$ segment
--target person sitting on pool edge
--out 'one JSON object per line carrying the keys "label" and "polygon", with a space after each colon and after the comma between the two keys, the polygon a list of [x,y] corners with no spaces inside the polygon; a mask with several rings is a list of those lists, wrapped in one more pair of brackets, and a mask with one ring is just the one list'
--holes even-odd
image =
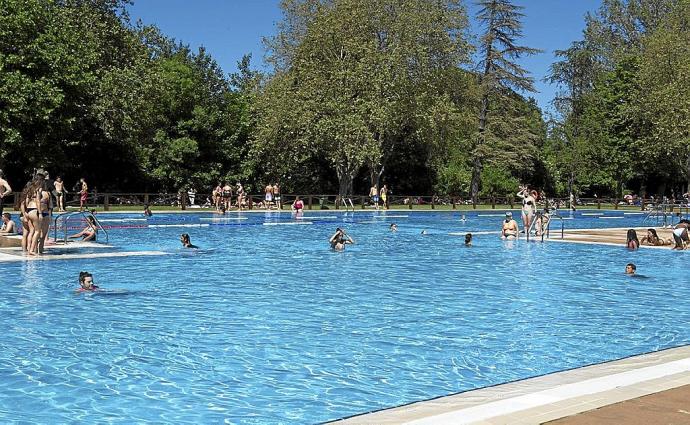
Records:
{"label": "person sitting on pool edge", "polygon": [[671,239],[665,240],[659,237],[657,231],[650,227],[647,231],[647,235],[642,238],[640,242],[641,244],[649,246],[662,246],[673,243]]}
{"label": "person sitting on pool edge", "polygon": [[80,232],[70,236],[67,238],[77,238],[82,237],[82,241],[96,241],[97,237],[97,228],[94,217],[88,215],[87,220],[87,226]]}
{"label": "person sitting on pool edge", "polygon": [[467,233],[465,236],[465,240],[464,244],[467,248],[468,247],[472,246],[472,240],[473,236],[471,233]]}
{"label": "person sitting on pool edge", "polygon": [[89,272],[83,271],[79,273],[79,280],[80,288],[76,288],[76,292],[94,291],[100,288],[94,284],[93,280],[93,276]]}
{"label": "person sitting on pool edge", "polygon": [[198,247],[192,244],[190,238],[189,234],[185,233],[184,233],[180,235],[180,240],[183,246],[186,248],[198,249]]}
{"label": "person sitting on pool edge", "polygon": [[505,215],[506,216],[502,226],[501,238],[508,240],[517,239],[519,230],[517,223],[512,216],[512,212],[507,211]]}
{"label": "person sitting on pool edge", "polygon": [[335,234],[330,238],[329,243],[332,249],[337,250],[335,251],[340,251],[344,250],[346,244],[353,244],[356,242],[342,229],[337,227]]}

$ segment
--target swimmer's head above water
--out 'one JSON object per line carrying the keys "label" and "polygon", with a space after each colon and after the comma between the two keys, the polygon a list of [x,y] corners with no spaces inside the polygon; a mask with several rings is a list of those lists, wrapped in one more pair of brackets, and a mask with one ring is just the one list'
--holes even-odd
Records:
{"label": "swimmer's head above water", "polygon": [[80,287],[77,291],[93,291],[99,288],[94,283],[92,274],[86,271],[79,272],[79,281]]}
{"label": "swimmer's head above water", "polygon": [[391,223],[389,227],[391,231],[395,232],[396,230],[397,232],[397,224],[395,223]]}
{"label": "swimmer's head above water", "polygon": [[629,263],[626,265],[625,272],[628,275],[634,275],[636,272],[636,265],[632,263]]}

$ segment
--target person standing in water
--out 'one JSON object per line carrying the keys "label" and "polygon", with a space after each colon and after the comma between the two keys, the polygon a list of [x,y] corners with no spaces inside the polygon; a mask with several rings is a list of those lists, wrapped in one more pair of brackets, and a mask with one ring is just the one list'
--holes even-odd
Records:
{"label": "person standing in water", "polygon": [[506,216],[502,226],[501,237],[502,239],[506,239],[508,240],[513,239],[517,239],[519,231],[517,223],[512,216],[512,212],[507,211],[505,215]]}
{"label": "person standing in water", "polygon": [[337,228],[333,236],[330,238],[329,243],[332,249],[338,251],[343,251],[346,244],[354,244],[355,242],[343,229]]}

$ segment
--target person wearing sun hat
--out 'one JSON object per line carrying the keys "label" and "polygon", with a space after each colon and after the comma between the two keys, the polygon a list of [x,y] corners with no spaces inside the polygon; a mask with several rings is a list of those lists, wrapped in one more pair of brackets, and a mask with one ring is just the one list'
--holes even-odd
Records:
{"label": "person wearing sun hat", "polygon": [[505,215],[505,219],[502,225],[501,238],[504,239],[517,239],[519,230],[517,222],[512,218],[512,212],[507,211]]}

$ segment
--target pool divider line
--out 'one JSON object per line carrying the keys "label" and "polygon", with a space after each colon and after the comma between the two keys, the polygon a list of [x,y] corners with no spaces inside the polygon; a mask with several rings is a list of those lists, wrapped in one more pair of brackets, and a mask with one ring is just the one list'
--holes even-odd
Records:
{"label": "pool divider line", "polygon": [[265,226],[269,226],[288,225],[311,225],[314,223],[310,222],[306,222],[302,221],[304,222],[264,222],[263,225]]}
{"label": "pool divider line", "polygon": [[188,224],[149,224],[148,227],[153,228],[161,228],[180,227],[207,227],[211,225],[207,223],[190,223]]}

